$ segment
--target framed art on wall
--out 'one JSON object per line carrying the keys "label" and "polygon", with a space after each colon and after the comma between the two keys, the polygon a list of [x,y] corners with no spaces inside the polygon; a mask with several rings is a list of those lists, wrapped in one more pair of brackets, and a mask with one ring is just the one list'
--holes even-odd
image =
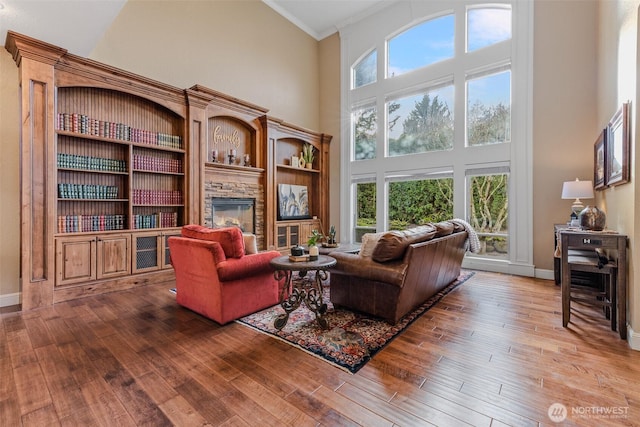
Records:
{"label": "framed art on wall", "polygon": [[602,131],[594,144],[594,178],[593,182],[595,190],[601,190],[606,188],[607,169],[606,140],[607,129],[605,127]]}
{"label": "framed art on wall", "polygon": [[310,219],[308,193],[307,186],[302,185],[284,184],[278,184],[278,220],[303,219]]}
{"label": "framed art on wall", "polygon": [[629,182],[630,164],[630,117],[629,113],[630,109],[628,101],[622,105],[612,118],[608,125],[606,139],[607,154],[606,185],[611,186],[615,186]]}

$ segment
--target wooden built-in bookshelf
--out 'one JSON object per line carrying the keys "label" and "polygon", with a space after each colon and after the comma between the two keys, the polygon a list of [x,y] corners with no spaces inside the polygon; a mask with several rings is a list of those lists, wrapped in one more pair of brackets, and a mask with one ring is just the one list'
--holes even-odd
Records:
{"label": "wooden built-in bookshelf", "polygon": [[[207,224],[208,188],[212,182],[231,184],[221,186],[221,193],[236,198],[235,192],[246,188],[257,201],[256,211],[259,249],[276,249],[286,252],[293,244],[305,242],[312,229],[321,229],[329,214],[329,144],[331,136],[307,130],[268,116],[266,109],[198,85],[185,89],[180,89],[116,68],[68,53],[65,49],[10,31],[4,45],[19,67],[21,110],[21,259],[22,309],[27,310],[88,295],[113,291],[173,279],[168,242],[170,236],[179,234],[181,226],[191,223]],[[277,189],[279,184],[305,185],[309,190],[309,217],[286,221],[278,218]],[[286,162],[306,144],[316,147],[316,157],[310,169],[297,168]],[[237,150],[237,160],[229,164],[224,157],[230,150]],[[219,150],[222,161],[211,162],[211,150]]]}
{"label": "wooden built-in bookshelf", "polygon": [[10,31],[5,46],[18,64],[21,87],[22,141],[22,233],[22,309],[29,309],[91,294],[111,291],[172,278],[166,243],[168,236],[179,233],[179,226],[195,220],[190,214],[189,205],[194,189],[187,186],[190,159],[187,132],[187,104],[183,90],[70,54],[66,50]]}

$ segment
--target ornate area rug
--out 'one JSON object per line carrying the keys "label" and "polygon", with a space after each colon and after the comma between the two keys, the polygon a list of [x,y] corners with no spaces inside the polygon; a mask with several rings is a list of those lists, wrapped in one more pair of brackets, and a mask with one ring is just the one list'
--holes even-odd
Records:
{"label": "ornate area rug", "polygon": [[355,373],[407,327],[450,292],[473,276],[474,272],[462,270],[458,279],[436,294],[415,310],[404,317],[395,325],[391,325],[383,320],[340,308],[335,308],[330,301],[328,283],[323,287],[324,301],[328,303],[328,309],[324,316],[329,324],[329,329],[322,329],[315,320],[315,314],[306,308],[304,304],[291,313],[287,325],[279,332],[274,326],[274,321],[277,316],[284,313],[284,309],[277,305],[237,320],[237,322],[279,339],[318,357],[348,372]]}

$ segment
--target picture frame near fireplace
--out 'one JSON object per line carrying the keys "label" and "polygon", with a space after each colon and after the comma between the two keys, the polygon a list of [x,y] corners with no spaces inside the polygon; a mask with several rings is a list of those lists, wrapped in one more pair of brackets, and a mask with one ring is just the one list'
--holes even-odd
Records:
{"label": "picture frame near fireplace", "polygon": [[311,218],[309,207],[308,189],[306,185],[283,184],[278,184],[278,220],[309,219]]}

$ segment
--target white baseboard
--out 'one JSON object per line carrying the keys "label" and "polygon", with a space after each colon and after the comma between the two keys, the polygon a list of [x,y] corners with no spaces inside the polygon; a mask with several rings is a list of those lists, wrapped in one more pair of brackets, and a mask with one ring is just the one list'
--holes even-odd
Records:
{"label": "white baseboard", "polygon": [[11,293],[13,294],[8,294],[0,295],[0,307],[5,307],[10,306],[17,305],[21,303],[21,293]]}
{"label": "white baseboard", "polygon": [[549,280],[555,280],[554,271],[555,270],[541,269],[535,269],[535,277],[537,278]]}
{"label": "white baseboard", "polygon": [[629,345],[631,349],[638,351],[640,351],[640,333],[636,333],[630,325],[628,326],[627,327],[627,340]]}
{"label": "white baseboard", "polygon": [[523,276],[530,277],[534,277],[534,268],[531,264],[511,263],[506,261],[481,258],[465,257],[462,263],[462,268],[474,269],[491,272]]}

